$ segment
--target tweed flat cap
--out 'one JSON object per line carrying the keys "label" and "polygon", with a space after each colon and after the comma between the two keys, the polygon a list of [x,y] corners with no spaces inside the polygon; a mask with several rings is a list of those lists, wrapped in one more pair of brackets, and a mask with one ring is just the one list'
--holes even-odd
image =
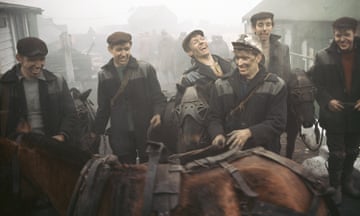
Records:
{"label": "tweed flat cap", "polygon": [[192,38],[198,35],[204,36],[204,35],[203,31],[199,30],[195,30],[191,32],[184,38],[182,45],[184,51],[186,52],[190,51],[189,43]]}
{"label": "tweed flat cap", "polygon": [[45,42],[38,38],[34,37],[27,37],[19,40],[18,40],[16,48],[17,48],[17,53],[20,55],[28,57],[38,57],[36,56],[42,57],[47,55],[48,51],[47,44],[46,46]]}
{"label": "tweed flat cap", "polygon": [[131,34],[124,32],[115,32],[110,35],[109,35],[107,39],[107,43],[110,45],[115,45],[123,43],[131,42],[132,38]]}

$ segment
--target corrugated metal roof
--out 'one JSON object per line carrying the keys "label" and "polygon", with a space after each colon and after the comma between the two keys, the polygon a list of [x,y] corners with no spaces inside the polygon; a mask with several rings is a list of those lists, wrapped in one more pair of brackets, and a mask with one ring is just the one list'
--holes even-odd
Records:
{"label": "corrugated metal roof", "polygon": [[264,0],[256,6],[245,15],[243,17],[243,21],[250,19],[251,15],[261,11],[269,11],[275,14],[275,20],[286,20],[309,21],[332,21],[340,17],[345,16],[349,16],[354,18],[360,20],[360,0]]}
{"label": "corrugated metal roof", "polygon": [[16,4],[5,2],[0,2],[0,11],[5,9],[6,10],[22,10],[31,11],[40,14],[42,13],[43,9],[39,8],[40,7],[36,7],[20,4]]}

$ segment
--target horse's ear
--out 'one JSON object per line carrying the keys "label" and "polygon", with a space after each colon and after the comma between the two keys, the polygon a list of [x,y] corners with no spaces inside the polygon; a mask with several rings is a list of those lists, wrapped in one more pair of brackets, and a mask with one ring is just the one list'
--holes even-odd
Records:
{"label": "horse's ear", "polygon": [[81,94],[79,98],[83,101],[85,101],[89,96],[92,90],[93,89],[89,89],[87,90]]}
{"label": "horse's ear", "polygon": [[185,91],[186,87],[182,85],[177,83],[176,85],[177,91],[181,93],[182,95]]}

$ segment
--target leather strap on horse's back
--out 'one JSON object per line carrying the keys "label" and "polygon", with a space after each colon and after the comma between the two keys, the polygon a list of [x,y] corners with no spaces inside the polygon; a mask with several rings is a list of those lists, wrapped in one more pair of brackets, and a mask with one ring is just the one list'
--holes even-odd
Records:
{"label": "leather strap on horse's back", "polygon": [[110,166],[106,162],[109,160],[114,160],[115,157],[111,155],[106,156],[101,158],[94,158],[88,161],[82,170],[74,190],[72,196],[68,210],[67,215],[70,216],[81,216],[85,215],[90,216],[96,216],[98,212],[99,206],[99,202],[102,196],[104,188],[110,174]]}
{"label": "leather strap on horse's back", "polygon": [[147,152],[149,156],[148,167],[145,180],[145,185],[143,197],[144,203],[143,202],[142,216],[148,216],[151,212],[152,210],[153,192],[157,170],[157,166],[159,162],[162,150],[163,150],[164,146],[162,143],[154,142],[148,142]]}
{"label": "leather strap on horse's back", "polygon": [[143,194],[144,202],[142,212],[142,216],[148,216],[152,211],[157,212],[158,215],[168,215],[171,209],[173,209],[178,205],[180,189],[181,173],[183,169],[181,165],[177,164],[159,164],[160,159],[162,155],[161,155],[164,149],[164,145],[158,142],[148,141],[148,146],[147,151],[149,155],[148,170],[146,174],[145,184],[144,189],[144,196]]}

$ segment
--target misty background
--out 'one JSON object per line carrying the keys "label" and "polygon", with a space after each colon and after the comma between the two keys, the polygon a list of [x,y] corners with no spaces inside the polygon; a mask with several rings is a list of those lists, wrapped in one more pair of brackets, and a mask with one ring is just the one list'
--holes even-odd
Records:
{"label": "misty background", "polygon": [[340,16],[352,16],[360,21],[360,1],[355,0],[225,0],[214,2],[206,0],[59,0],[5,0],[0,2],[0,42],[5,41],[7,45],[0,46],[0,56],[14,56],[0,59],[0,73],[3,73],[16,63],[15,54],[16,41],[25,36],[38,36],[48,44],[49,50],[46,66],[51,71],[63,74],[71,87],[76,87],[83,91],[92,88],[91,99],[96,102],[97,73],[103,65],[107,63],[111,57],[107,50],[106,37],[114,31],[126,31],[132,34],[133,38],[132,54],[136,58],[150,62],[156,69],[162,88],[168,96],[175,92],[175,83],[180,80],[181,75],[190,65],[190,59],[183,51],[181,45],[182,40],[186,34],[195,29],[200,29],[204,31],[209,43],[212,53],[230,59],[232,58],[231,41],[235,41],[239,34],[251,31],[249,19],[252,14],[261,11],[269,11],[274,13],[275,25],[272,32],[281,36],[281,42],[288,44],[291,52],[291,63],[293,68],[298,67],[306,70],[311,66],[314,54],[320,49],[328,45],[332,38],[331,23]]}

